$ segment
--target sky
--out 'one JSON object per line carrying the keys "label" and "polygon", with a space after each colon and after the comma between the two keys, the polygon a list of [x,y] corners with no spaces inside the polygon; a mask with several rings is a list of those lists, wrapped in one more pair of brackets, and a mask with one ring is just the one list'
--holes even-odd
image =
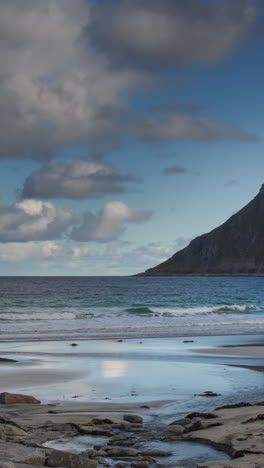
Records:
{"label": "sky", "polygon": [[263,131],[263,85],[264,73],[263,50],[263,18],[264,8],[259,0],[44,0],[0,0],[0,275],[131,275],[157,265],[188,244],[194,237],[209,231],[222,223],[254,197],[264,182]]}

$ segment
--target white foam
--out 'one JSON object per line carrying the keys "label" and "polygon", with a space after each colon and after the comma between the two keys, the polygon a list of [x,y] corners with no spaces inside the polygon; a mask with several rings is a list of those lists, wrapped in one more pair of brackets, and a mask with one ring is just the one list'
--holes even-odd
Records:
{"label": "white foam", "polygon": [[179,315],[177,316],[185,315],[189,315],[206,314],[222,312],[245,312],[251,309],[257,308],[253,305],[244,304],[242,305],[235,304],[231,305],[222,304],[224,305],[214,306],[193,307],[191,308],[164,308],[150,307],[150,311],[154,313],[163,315],[164,314]]}

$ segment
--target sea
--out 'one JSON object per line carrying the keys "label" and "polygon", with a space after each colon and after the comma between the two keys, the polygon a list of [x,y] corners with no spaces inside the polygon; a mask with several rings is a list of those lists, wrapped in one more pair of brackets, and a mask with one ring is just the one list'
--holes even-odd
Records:
{"label": "sea", "polygon": [[0,277],[0,338],[1,342],[18,341],[50,341],[125,338],[250,334],[264,334],[264,277]]}

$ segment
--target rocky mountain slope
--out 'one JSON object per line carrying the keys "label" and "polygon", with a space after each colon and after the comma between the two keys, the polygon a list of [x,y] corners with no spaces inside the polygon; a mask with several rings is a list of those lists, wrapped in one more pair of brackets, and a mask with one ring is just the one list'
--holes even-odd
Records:
{"label": "rocky mountain slope", "polygon": [[264,184],[260,190],[256,197],[243,208],[228,219],[225,223],[208,233],[195,238],[187,247],[177,252],[170,258],[166,261],[153,268],[149,269],[140,275],[152,276],[173,275],[183,275],[188,274],[195,275],[264,275]]}

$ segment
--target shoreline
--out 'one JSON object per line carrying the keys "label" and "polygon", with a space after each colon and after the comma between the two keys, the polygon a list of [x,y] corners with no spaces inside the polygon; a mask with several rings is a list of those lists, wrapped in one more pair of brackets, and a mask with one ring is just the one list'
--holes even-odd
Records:
{"label": "shoreline", "polygon": [[[235,407],[239,401],[254,401],[263,399],[263,370],[260,362],[264,355],[264,335],[248,335],[183,336],[175,338],[156,338],[113,340],[78,340],[74,343],[67,340],[63,341],[0,343],[0,356],[14,359],[19,362],[0,362],[1,373],[0,390],[31,395],[41,400],[42,405],[0,405],[0,417],[17,414],[11,421],[20,425],[27,434],[20,440],[38,442],[47,457],[46,450],[76,450],[78,436],[88,435],[87,431],[108,431],[112,436],[127,437],[154,447],[171,449],[175,458],[174,445],[179,451],[182,444],[191,444],[187,450],[190,460],[196,460],[196,454],[200,452],[201,467],[211,468],[234,467],[242,468],[235,459],[230,461],[220,453],[212,449],[223,449],[232,456],[242,451],[246,452],[250,447],[243,449],[244,430],[248,426],[240,424],[241,418],[254,418],[264,410],[264,405]],[[191,431],[177,428],[181,423],[169,427],[172,422],[180,420],[189,414],[214,412],[215,407],[234,405],[233,410],[217,410],[217,426],[202,416],[197,416],[189,424]],[[143,418],[144,426],[124,429],[123,418],[127,412]],[[249,426],[252,434],[251,445],[258,444],[261,420],[257,420]],[[90,429],[90,421],[95,418],[114,420],[108,428],[106,423],[95,424],[95,429]],[[56,443],[53,448],[42,447],[46,436],[51,440],[66,438],[64,442]],[[243,457],[245,462],[251,457],[264,461],[264,453],[256,455],[253,451]],[[239,436],[241,446],[235,438],[238,423],[242,432]],[[229,445],[222,441],[227,430],[231,441]],[[7,441],[19,443],[13,436],[8,435]],[[209,390],[216,393],[214,397],[207,394]],[[141,451],[138,456],[140,460],[144,458]],[[0,422],[0,432],[5,430]],[[190,463],[184,466],[198,466]],[[77,426],[83,428],[78,433]],[[207,461],[218,460],[213,464]],[[112,429],[120,425],[121,429]],[[35,427],[33,436],[31,427]],[[135,444],[137,450],[143,450]],[[192,378],[195,372],[197,379]],[[221,455],[225,461],[221,463]],[[71,441],[76,436],[76,442]]]}

